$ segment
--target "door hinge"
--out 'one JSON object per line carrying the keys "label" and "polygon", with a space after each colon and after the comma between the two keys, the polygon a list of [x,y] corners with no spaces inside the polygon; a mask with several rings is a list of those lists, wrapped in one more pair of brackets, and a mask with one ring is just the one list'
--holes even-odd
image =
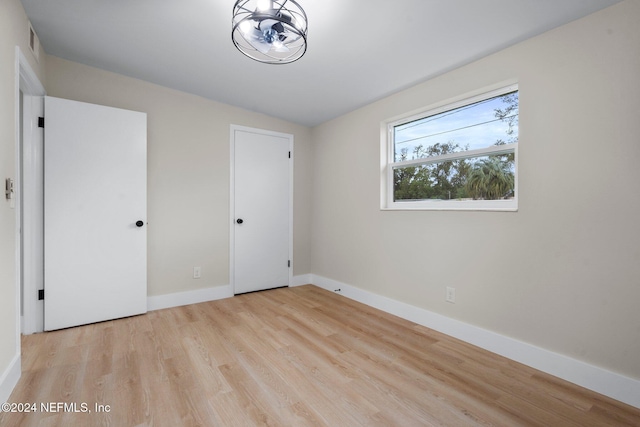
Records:
{"label": "door hinge", "polygon": [[291,158],[291,151],[289,151],[288,156],[288,158]]}
{"label": "door hinge", "polygon": [[292,261],[288,260],[288,265],[289,269],[291,266],[291,262]]}
{"label": "door hinge", "polygon": [[44,117],[38,117],[38,127],[43,128],[44,128]]}
{"label": "door hinge", "polygon": [[38,300],[44,300],[44,289],[40,289],[42,290],[38,290]]}

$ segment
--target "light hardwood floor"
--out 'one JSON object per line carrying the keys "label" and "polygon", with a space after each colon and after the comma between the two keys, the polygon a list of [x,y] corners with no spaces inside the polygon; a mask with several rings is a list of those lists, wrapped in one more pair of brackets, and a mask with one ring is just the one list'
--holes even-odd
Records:
{"label": "light hardwood floor", "polygon": [[[9,402],[36,403],[59,402],[75,403],[80,412],[32,413],[0,414],[0,426],[249,426],[258,425],[281,426],[466,426],[487,425],[510,426],[640,426],[639,410],[425,328],[313,286],[309,285],[243,295],[223,300],[151,312],[140,316],[23,337],[23,374]],[[109,405],[110,412],[95,412],[95,404]]]}

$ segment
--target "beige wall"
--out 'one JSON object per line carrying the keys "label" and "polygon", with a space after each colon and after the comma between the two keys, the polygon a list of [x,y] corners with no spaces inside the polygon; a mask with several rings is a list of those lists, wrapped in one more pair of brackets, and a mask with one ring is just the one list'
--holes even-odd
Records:
{"label": "beige wall", "polygon": [[40,51],[40,63],[36,62],[28,47],[28,20],[19,0],[0,0],[0,7],[0,356],[0,379],[19,350],[16,340],[17,323],[16,286],[16,258],[15,219],[16,211],[10,207],[4,196],[4,178],[16,178],[16,161],[15,138],[16,133],[15,94],[15,46],[19,46],[33,69],[43,83],[44,53]]}
{"label": "beige wall", "polygon": [[[148,112],[149,296],[229,284],[229,124],[236,124],[295,134],[294,223],[294,274],[314,273],[452,317],[640,380],[640,316],[635,305],[640,299],[640,193],[636,187],[640,179],[640,120],[640,85],[640,31],[637,27],[640,3],[630,0],[545,34],[314,128],[307,128],[126,77],[41,54],[40,64],[32,59],[26,46],[26,18],[18,0],[0,1],[0,178],[15,177],[14,48],[18,43],[46,87],[49,95]],[[520,83],[520,210],[516,213],[379,211],[379,127],[382,120],[515,77]],[[3,199],[0,203],[0,376],[16,353],[15,213]],[[444,303],[445,286],[457,287],[457,304]],[[203,267],[203,279],[190,278],[195,264]]]}
{"label": "beige wall", "polygon": [[[640,380],[640,192],[640,84],[640,1],[626,1],[392,96],[312,129],[314,169],[311,252],[313,273],[448,316]],[[513,78],[520,82],[519,212],[513,213],[488,212],[380,211],[380,121]],[[445,286],[457,289],[457,304],[445,303]]]}
{"label": "beige wall", "polygon": [[[47,56],[47,93],[52,96],[146,112],[148,119],[148,295],[154,296],[229,284],[229,223],[230,125],[235,124],[294,134],[294,274],[310,273],[309,245],[310,219],[310,132],[308,128],[152,84],[54,57]],[[192,278],[193,266],[202,266],[202,278],[196,280]]]}

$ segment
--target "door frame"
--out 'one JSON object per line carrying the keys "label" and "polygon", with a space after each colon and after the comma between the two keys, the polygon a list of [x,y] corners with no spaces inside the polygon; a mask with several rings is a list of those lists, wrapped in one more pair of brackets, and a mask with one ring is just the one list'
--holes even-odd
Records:
{"label": "door frame", "polygon": [[[16,228],[15,232],[16,248],[16,286],[17,338],[18,348],[20,352],[20,333],[30,334],[43,331],[43,324],[38,324],[38,319],[43,319],[42,303],[38,313],[37,287],[35,282],[23,282],[22,268],[28,268],[33,269],[37,267],[22,254],[22,237],[24,229],[33,228],[33,224],[27,220],[23,221],[22,202],[25,193],[33,192],[36,188],[22,188],[21,176],[24,171],[29,169],[29,165],[23,164],[21,153],[23,145],[30,144],[30,132],[21,132],[21,124],[28,119],[25,115],[26,108],[21,109],[20,100],[20,92],[29,96],[46,96],[46,91],[19,47],[16,46],[15,73],[16,78],[15,85],[15,161],[16,167],[15,184]],[[29,112],[32,121],[37,119]],[[31,270],[29,276],[34,277],[34,271]],[[32,248],[36,250],[43,250],[43,248]],[[28,298],[24,295],[32,295]]]}
{"label": "door frame", "polygon": [[22,122],[21,183],[21,201],[20,205],[22,226],[21,246],[22,266],[22,334],[29,334],[42,332],[44,323],[44,301],[37,298],[38,291],[44,288],[44,145],[43,129],[38,127],[38,117],[44,117],[44,97],[23,94],[22,110],[23,118]]}
{"label": "door frame", "polygon": [[294,136],[290,134],[231,124],[230,127],[230,192],[229,207],[230,211],[229,222],[230,235],[229,258],[230,262],[229,269],[229,280],[235,294],[235,177],[235,135],[236,131],[241,131],[254,133],[269,136],[274,136],[287,139],[289,142],[289,150],[291,154],[291,160],[289,163],[289,190],[288,211],[289,215],[288,234],[288,243],[289,259],[291,263],[288,273],[288,282],[287,286],[291,286],[293,275],[294,260],[293,253],[293,182],[294,172],[293,168],[294,150]]}

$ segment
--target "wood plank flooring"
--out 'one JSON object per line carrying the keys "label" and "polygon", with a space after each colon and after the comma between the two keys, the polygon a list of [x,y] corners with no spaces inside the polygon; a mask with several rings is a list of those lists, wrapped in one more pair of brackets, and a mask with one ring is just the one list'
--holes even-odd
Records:
{"label": "wood plank flooring", "polygon": [[[223,300],[151,312],[140,316],[23,337],[23,374],[9,402],[37,404],[38,413],[0,413],[0,426],[169,426],[487,426],[640,426],[640,410],[623,404],[444,335],[313,286],[309,285],[242,295]],[[41,412],[41,405],[50,403],[61,412]],[[77,406],[56,407],[58,401]],[[96,412],[96,403],[106,409],[110,411]]]}

